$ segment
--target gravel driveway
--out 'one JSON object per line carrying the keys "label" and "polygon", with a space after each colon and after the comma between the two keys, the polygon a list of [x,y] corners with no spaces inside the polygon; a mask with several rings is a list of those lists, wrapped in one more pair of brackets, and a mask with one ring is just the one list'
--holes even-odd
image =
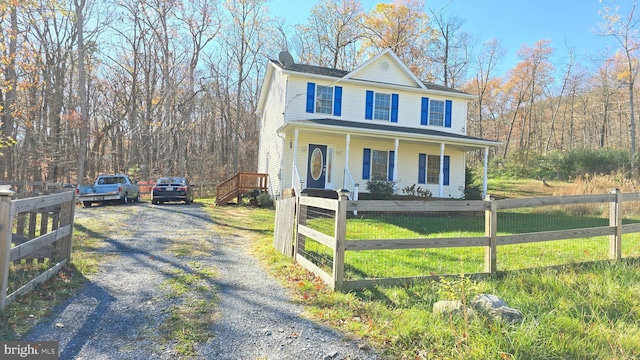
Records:
{"label": "gravel driveway", "polygon": [[97,250],[108,258],[92,276],[82,291],[57,309],[51,321],[36,325],[26,340],[43,341],[59,341],[61,359],[168,359],[184,357],[177,351],[178,341],[170,341],[161,331],[173,306],[187,300],[172,295],[171,289],[164,285],[176,274],[190,274],[196,266],[216,268],[216,274],[204,290],[208,295],[217,298],[216,316],[211,325],[211,337],[195,346],[197,354],[192,358],[207,359],[375,359],[379,357],[363,346],[326,327],[304,318],[301,307],[292,303],[285,289],[263,270],[256,259],[248,255],[246,240],[239,238],[223,240],[211,230],[211,220],[199,204],[186,205],[168,204],[160,206],[142,203],[123,206],[105,206],[76,209],[76,219],[98,219],[102,222],[115,222],[121,224],[115,232],[106,234],[105,246]]}

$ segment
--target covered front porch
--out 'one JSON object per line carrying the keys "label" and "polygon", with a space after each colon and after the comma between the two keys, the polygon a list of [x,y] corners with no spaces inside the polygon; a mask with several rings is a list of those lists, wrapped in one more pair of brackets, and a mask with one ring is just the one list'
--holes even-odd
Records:
{"label": "covered front porch", "polygon": [[282,189],[292,187],[299,193],[306,189],[348,189],[351,200],[357,200],[358,194],[364,190],[366,182],[376,175],[383,176],[396,184],[396,193],[400,193],[405,186],[416,185],[429,190],[436,198],[463,198],[465,183],[465,153],[469,151],[484,150],[483,194],[487,193],[487,172],[489,148],[498,144],[491,141],[431,130],[401,127],[375,123],[352,122],[328,119],[294,121],[282,127],[279,133],[284,134],[285,146],[282,168]]}

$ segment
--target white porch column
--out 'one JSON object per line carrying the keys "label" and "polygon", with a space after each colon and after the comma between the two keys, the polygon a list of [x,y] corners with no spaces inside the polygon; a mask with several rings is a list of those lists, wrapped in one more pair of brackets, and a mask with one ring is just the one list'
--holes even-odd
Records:
{"label": "white porch column", "polygon": [[439,180],[439,197],[442,198],[444,197],[444,156],[445,144],[441,142],[440,147],[440,159]]}
{"label": "white porch column", "polygon": [[350,141],[350,135],[348,132],[346,135],[346,140],[345,159],[345,165],[344,167],[347,171],[349,168],[349,159]]}
{"label": "white porch column", "polygon": [[484,163],[483,184],[483,189],[482,193],[483,199],[487,196],[488,188],[488,163],[489,147],[485,147],[484,152]]}
{"label": "white porch column", "polygon": [[394,157],[394,164],[393,179],[391,180],[396,181],[397,181],[398,177],[398,169],[399,165],[398,162],[398,158],[399,154],[398,153],[399,143],[399,139],[396,138],[395,140]]}
{"label": "white porch column", "polygon": [[296,188],[300,185],[296,183],[297,181],[295,172],[296,172],[297,157],[298,145],[298,139],[299,133],[298,129],[294,129],[293,150],[293,154],[292,171],[291,186],[292,188]]}

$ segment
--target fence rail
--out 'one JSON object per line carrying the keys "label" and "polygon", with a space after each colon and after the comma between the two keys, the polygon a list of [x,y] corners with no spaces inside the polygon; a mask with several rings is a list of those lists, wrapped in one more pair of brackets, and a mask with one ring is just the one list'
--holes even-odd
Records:
{"label": "fence rail", "polygon": [[[621,194],[616,188],[609,194],[597,194],[496,200],[490,197],[485,200],[469,201],[350,201],[345,191],[338,200],[299,196],[299,214],[296,225],[295,257],[297,262],[320,277],[334,290],[352,290],[379,284],[392,284],[453,274],[428,272],[419,276],[404,276],[377,278],[350,279],[345,276],[345,252],[352,253],[381,250],[430,249],[445,249],[464,248],[484,250],[484,269],[471,274],[489,274],[497,272],[498,247],[566,240],[595,238],[597,243],[605,247],[606,258],[617,260],[622,256],[622,234],[640,233],[640,221],[628,221],[623,225],[622,211],[624,202],[640,202],[640,193]],[[402,213],[415,213],[416,221],[428,222],[433,213],[440,212],[447,214],[463,214],[471,219],[484,213],[484,235],[475,235],[451,237],[438,237],[430,236],[410,238],[369,238],[347,239],[347,214],[382,213],[390,215]],[[532,211],[539,207],[585,205],[608,206],[608,226],[597,224],[607,220],[603,218],[586,226],[569,229],[537,230],[520,233],[498,234],[498,224],[507,219],[499,221],[498,210],[521,209]],[[311,242],[325,250],[323,254],[309,250]],[[314,223],[306,214],[311,212],[318,214]],[[318,258],[327,259],[329,263],[318,262]],[[604,240],[597,239],[605,236]]]}
{"label": "fence rail", "polygon": [[[8,190],[1,190],[0,195],[0,311],[4,311],[7,304],[24,294],[34,289],[37,285],[45,282],[57,274],[60,269],[71,261],[71,250],[75,201],[75,191],[66,191],[49,195],[15,200],[11,200],[14,193]],[[23,282],[19,284],[11,277],[17,273],[26,274]],[[47,268],[42,271],[36,264],[42,264]],[[50,259],[45,264],[45,258]]]}

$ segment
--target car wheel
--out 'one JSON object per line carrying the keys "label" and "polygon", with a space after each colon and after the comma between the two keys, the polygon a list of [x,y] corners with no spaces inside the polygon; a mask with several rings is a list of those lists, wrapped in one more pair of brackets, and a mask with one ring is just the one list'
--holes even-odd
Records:
{"label": "car wheel", "polygon": [[93,202],[88,201],[84,201],[83,204],[84,207],[91,207],[92,203]]}
{"label": "car wheel", "polygon": [[134,202],[140,202],[140,193],[138,192],[134,200]]}
{"label": "car wheel", "polygon": [[123,204],[127,204],[128,202],[128,193],[125,193],[122,198],[121,200]]}

